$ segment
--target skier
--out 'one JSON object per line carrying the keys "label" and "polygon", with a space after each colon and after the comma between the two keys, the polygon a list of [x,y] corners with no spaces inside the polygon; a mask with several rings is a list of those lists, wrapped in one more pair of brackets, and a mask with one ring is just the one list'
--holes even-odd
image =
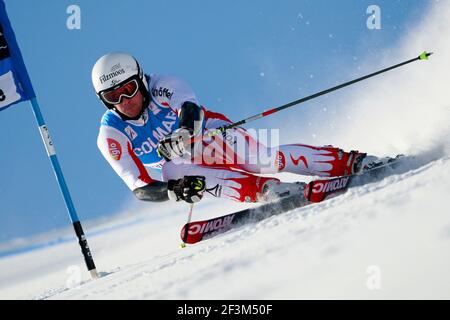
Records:
{"label": "skier", "polygon": [[[367,159],[366,154],[355,151],[346,152],[333,146],[312,146],[301,144],[281,145],[272,149],[265,146],[242,128],[235,128],[214,136],[204,136],[203,134],[231,122],[225,115],[210,111],[200,104],[195,94],[187,84],[177,77],[153,74],[147,75],[134,57],[125,53],[108,53],[97,60],[92,70],[92,80],[96,93],[107,109],[102,118],[97,143],[101,153],[138,199],[148,201],[183,200],[190,203],[200,201],[205,194],[246,202],[268,202],[279,196],[295,192],[301,192],[304,183],[282,183],[279,179],[261,176],[257,174],[288,172],[303,175],[328,177],[352,174],[360,171]],[[267,155],[263,162],[260,154]]]}

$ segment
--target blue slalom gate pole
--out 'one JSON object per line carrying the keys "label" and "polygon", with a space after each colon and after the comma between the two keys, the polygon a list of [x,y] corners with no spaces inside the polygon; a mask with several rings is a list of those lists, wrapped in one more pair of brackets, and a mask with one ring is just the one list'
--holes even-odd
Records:
{"label": "blue slalom gate pole", "polygon": [[20,102],[30,100],[38,127],[62,194],[80,246],[89,272],[92,278],[97,278],[98,276],[92,255],[85,236],[74,206],[58,161],[53,143],[43,117],[29,76],[13,30],[7,14],[4,1],[0,0],[0,111]]}
{"label": "blue slalom gate pole", "polygon": [[31,104],[38,126],[41,136],[51,163],[62,194],[79,243],[87,268],[90,273],[92,279],[98,278],[98,274],[96,268],[91,252],[80,221],[77,214],[72,200],[59,163],[51,137],[42,115],[37,99],[35,97],[30,99]]}

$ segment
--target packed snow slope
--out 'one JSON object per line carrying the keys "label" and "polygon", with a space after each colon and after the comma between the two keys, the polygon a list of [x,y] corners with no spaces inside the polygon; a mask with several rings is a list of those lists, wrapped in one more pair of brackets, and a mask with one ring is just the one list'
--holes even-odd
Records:
{"label": "packed snow slope", "polygon": [[[450,1],[433,2],[424,20],[414,24],[402,43],[395,47],[386,49],[386,59],[368,56],[364,65],[348,77],[359,76],[362,70],[373,70],[411,58],[425,50],[436,52],[429,61],[416,63],[353,87],[342,105],[333,106],[338,112],[322,119],[327,126],[322,126],[316,136],[319,143],[330,143],[349,149],[355,148],[381,156],[401,153],[417,156],[393,174],[381,180],[351,190],[342,196],[237,228],[212,239],[181,249],[179,232],[185,222],[188,206],[181,203],[150,204],[136,211],[134,215],[125,215],[97,226],[86,226],[88,238],[101,278],[89,282],[77,243],[72,235],[58,237],[55,243],[16,254],[18,246],[24,246],[29,239],[0,246],[0,299],[238,299],[363,298],[450,299],[450,215],[446,201],[450,191],[450,89]],[[201,219],[218,215],[248,206],[228,201],[204,200],[194,209],[194,219]],[[313,132],[302,131],[294,140],[305,143],[316,143],[304,139]],[[293,180],[299,177],[284,175],[283,180]],[[291,122],[285,121],[282,126],[287,127]]]}
{"label": "packed snow slope", "polygon": [[[80,259],[79,247],[75,241],[0,259],[0,298],[44,299],[236,299],[383,298],[450,298],[450,216],[445,204],[450,188],[450,158],[446,156],[428,163],[422,159],[411,165],[414,169],[390,176],[381,181],[353,189],[343,196],[267,219],[258,223],[246,225],[195,245],[180,249],[179,229],[184,222],[184,208],[180,207],[173,211],[143,212],[141,218],[132,218],[111,224],[112,229],[89,237],[98,268],[104,276],[96,281],[89,281]],[[209,203],[198,209],[196,216],[200,218],[209,207],[217,214],[225,209],[218,209],[215,204]],[[77,268],[81,270],[81,283],[77,285]]]}

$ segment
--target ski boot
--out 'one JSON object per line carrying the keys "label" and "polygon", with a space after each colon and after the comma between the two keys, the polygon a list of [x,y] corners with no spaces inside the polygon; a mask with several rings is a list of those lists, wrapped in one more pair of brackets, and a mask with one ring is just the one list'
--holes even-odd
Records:
{"label": "ski boot", "polygon": [[375,156],[371,155],[367,155],[366,153],[361,153],[357,151],[351,151],[350,153],[356,154],[352,164],[352,174],[360,175],[361,174],[368,170],[375,168],[388,162],[395,159],[396,158],[379,158]]}
{"label": "ski boot", "polygon": [[400,158],[404,157],[405,156],[401,154],[394,157],[387,157],[381,158],[374,156],[365,156],[364,158],[360,159],[356,159],[354,165],[356,168],[356,174],[361,174],[365,172],[384,165],[394,162]]}

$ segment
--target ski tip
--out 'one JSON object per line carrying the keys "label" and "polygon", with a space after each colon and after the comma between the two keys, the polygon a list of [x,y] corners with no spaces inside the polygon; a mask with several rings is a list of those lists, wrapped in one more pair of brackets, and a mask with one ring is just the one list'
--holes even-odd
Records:
{"label": "ski tip", "polygon": [[432,52],[428,52],[424,51],[421,55],[420,53],[419,59],[422,60],[428,60],[429,56],[430,56],[434,53]]}
{"label": "ski tip", "polygon": [[184,242],[180,244],[181,249],[182,248],[185,248],[186,246],[186,244]]}

